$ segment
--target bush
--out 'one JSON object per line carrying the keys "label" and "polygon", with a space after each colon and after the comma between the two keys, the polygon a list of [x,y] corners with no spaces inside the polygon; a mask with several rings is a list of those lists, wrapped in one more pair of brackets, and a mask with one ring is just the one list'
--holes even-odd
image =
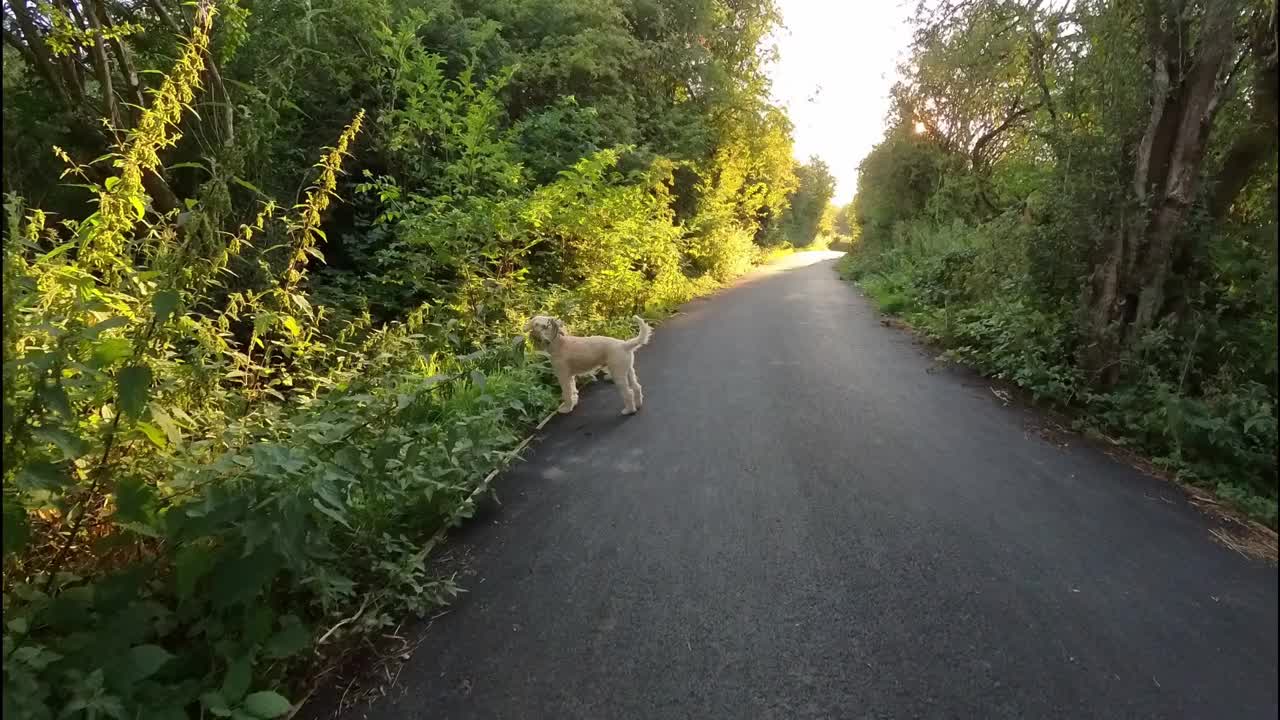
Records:
{"label": "bush", "polygon": [[740,275],[750,267],[755,257],[755,247],[750,233],[742,228],[727,224],[714,224],[689,240],[687,252],[691,260],[692,271],[697,275],[707,275],[720,282],[725,282]]}
{"label": "bush", "polygon": [[[16,717],[279,717],[289,712],[292,682],[318,644],[333,652],[450,598],[458,588],[429,569],[428,556],[444,530],[464,520],[520,435],[558,401],[548,368],[511,335],[530,313],[550,310],[586,331],[633,332],[630,314],[665,310],[743,271],[758,254],[748,231],[725,234],[704,277],[690,277],[683,228],[673,220],[670,162],[657,157],[627,176],[616,169],[628,149],[594,151],[541,187],[531,188],[509,154],[495,103],[502,83],[444,82],[438,58],[416,51],[416,24],[382,34],[390,62],[400,63],[401,106],[378,117],[381,139],[422,153],[447,145],[445,172],[427,179],[413,156],[398,170],[410,183],[369,172],[360,187],[363,232],[330,244],[321,223],[339,186],[342,164],[366,122],[361,110],[316,166],[300,202],[287,210],[267,200],[248,223],[229,231],[217,192],[162,213],[143,186],[149,172],[165,173],[158,155],[180,141],[179,126],[204,77],[214,11],[202,4],[194,33],[136,126],[100,164],[79,167],[61,152],[70,173],[96,196],[96,213],[59,223],[10,196],[4,250],[4,711]],[[363,274],[310,271],[324,247],[361,264]]]}
{"label": "bush", "polygon": [[[939,8],[920,5],[908,63],[892,90],[886,133],[859,165],[858,194],[835,223],[859,239],[841,272],[862,284],[886,311],[901,313],[948,348],[948,356],[1028,389],[1041,400],[1081,410],[1083,424],[1145,452],[1192,483],[1217,490],[1225,501],[1274,527],[1278,492],[1275,435],[1278,391],[1275,94],[1275,13],[1249,11],[1231,16],[1230,44],[1240,61],[1232,71],[1251,82],[1221,89],[1199,145],[1169,139],[1199,91],[1182,82],[1154,123],[1149,100],[1163,81],[1148,61],[1160,38],[1134,43],[1135,32],[1167,25],[1166,8],[1108,3],[1079,4],[1069,19],[1036,3],[973,3]],[[1202,54],[1206,45],[1191,37],[1176,45],[1174,68],[1222,61]]]}

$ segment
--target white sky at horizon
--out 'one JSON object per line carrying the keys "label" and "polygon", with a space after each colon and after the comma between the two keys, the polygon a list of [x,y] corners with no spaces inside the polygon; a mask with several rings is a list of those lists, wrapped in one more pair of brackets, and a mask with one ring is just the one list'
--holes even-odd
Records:
{"label": "white sky at horizon", "polygon": [[814,154],[825,160],[838,182],[833,202],[840,206],[851,200],[855,192],[858,163],[883,136],[889,90],[897,76],[896,65],[906,51],[911,35],[907,22],[914,4],[909,0],[777,0],[785,26],[773,36],[780,58],[768,68],[774,101],[786,109],[794,125],[795,157],[802,161]]}

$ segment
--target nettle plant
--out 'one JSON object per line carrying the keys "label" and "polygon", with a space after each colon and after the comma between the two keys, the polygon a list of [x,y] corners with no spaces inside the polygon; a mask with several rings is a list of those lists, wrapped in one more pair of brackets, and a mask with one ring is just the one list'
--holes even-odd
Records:
{"label": "nettle plant", "polygon": [[[142,180],[162,166],[158,153],[177,142],[182,116],[199,91],[215,8],[202,3],[182,55],[113,153],[97,161],[113,167],[104,183],[60,152],[71,174],[97,195],[96,212],[83,220],[59,222],[8,197],[4,257],[3,516],[4,713],[23,718],[274,718],[292,709],[278,685],[316,643],[336,644],[391,623],[403,610],[424,610],[456,591],[449,580],[429,577],[421,538],[469,515],[478,479],[494,466],[521,426],[545,412],[554,399],[517,343],[462,358],[432,355],[427,308],[396,326],[374,328],[365,317],[332,334],[323,330],[324,309],[309,302],[305,281],[309,262],[320,259],[321,217],[333,196],[342,161],[364,122],[361,111],[316,165],[317,178],[300,203],[288,211],[268,202],[253,222],[221,234],[218,248],[187,230],[203,208],[190,200],[182,212],[155,213]],[[231,259],[264,238],[282,240],[257,250],[269,282],[214,301]]]}

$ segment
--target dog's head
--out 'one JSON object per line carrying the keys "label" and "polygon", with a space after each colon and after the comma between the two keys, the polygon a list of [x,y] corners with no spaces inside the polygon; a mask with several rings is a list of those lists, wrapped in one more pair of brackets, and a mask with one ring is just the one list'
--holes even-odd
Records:
{"label": "dog's head", "polygon": [[548,345],[557,337],[564,334],[564,324],[557,318],[539,315],[531,318],[524,326],[524,331],[539,344]]}

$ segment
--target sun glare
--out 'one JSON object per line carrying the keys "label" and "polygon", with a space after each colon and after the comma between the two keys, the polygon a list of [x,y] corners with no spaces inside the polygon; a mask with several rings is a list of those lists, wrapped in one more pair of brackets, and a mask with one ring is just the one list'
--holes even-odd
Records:
{"label": "sun glare", "polygon": [[801,161],[816,154],[826,162],[838,180],[834,202],[840,206],[850,201],[856,192],[857,168],[865,156],[885,135],[884,119],[890,109],[890,90],[898,78],[897,63],[913,39],[909,16],[916,3],[891,0],[829,2],[821,0],[777,0],[786,28],[772,36],[781,57],[769,68],[774,99],[787,109],[794,126],[795,157]]}
{"label": "sun glare", "polygon": [[916,121],[914,125],[914,130],[916,134],[923,134],[926,130],[926,125],[920,121]]}

